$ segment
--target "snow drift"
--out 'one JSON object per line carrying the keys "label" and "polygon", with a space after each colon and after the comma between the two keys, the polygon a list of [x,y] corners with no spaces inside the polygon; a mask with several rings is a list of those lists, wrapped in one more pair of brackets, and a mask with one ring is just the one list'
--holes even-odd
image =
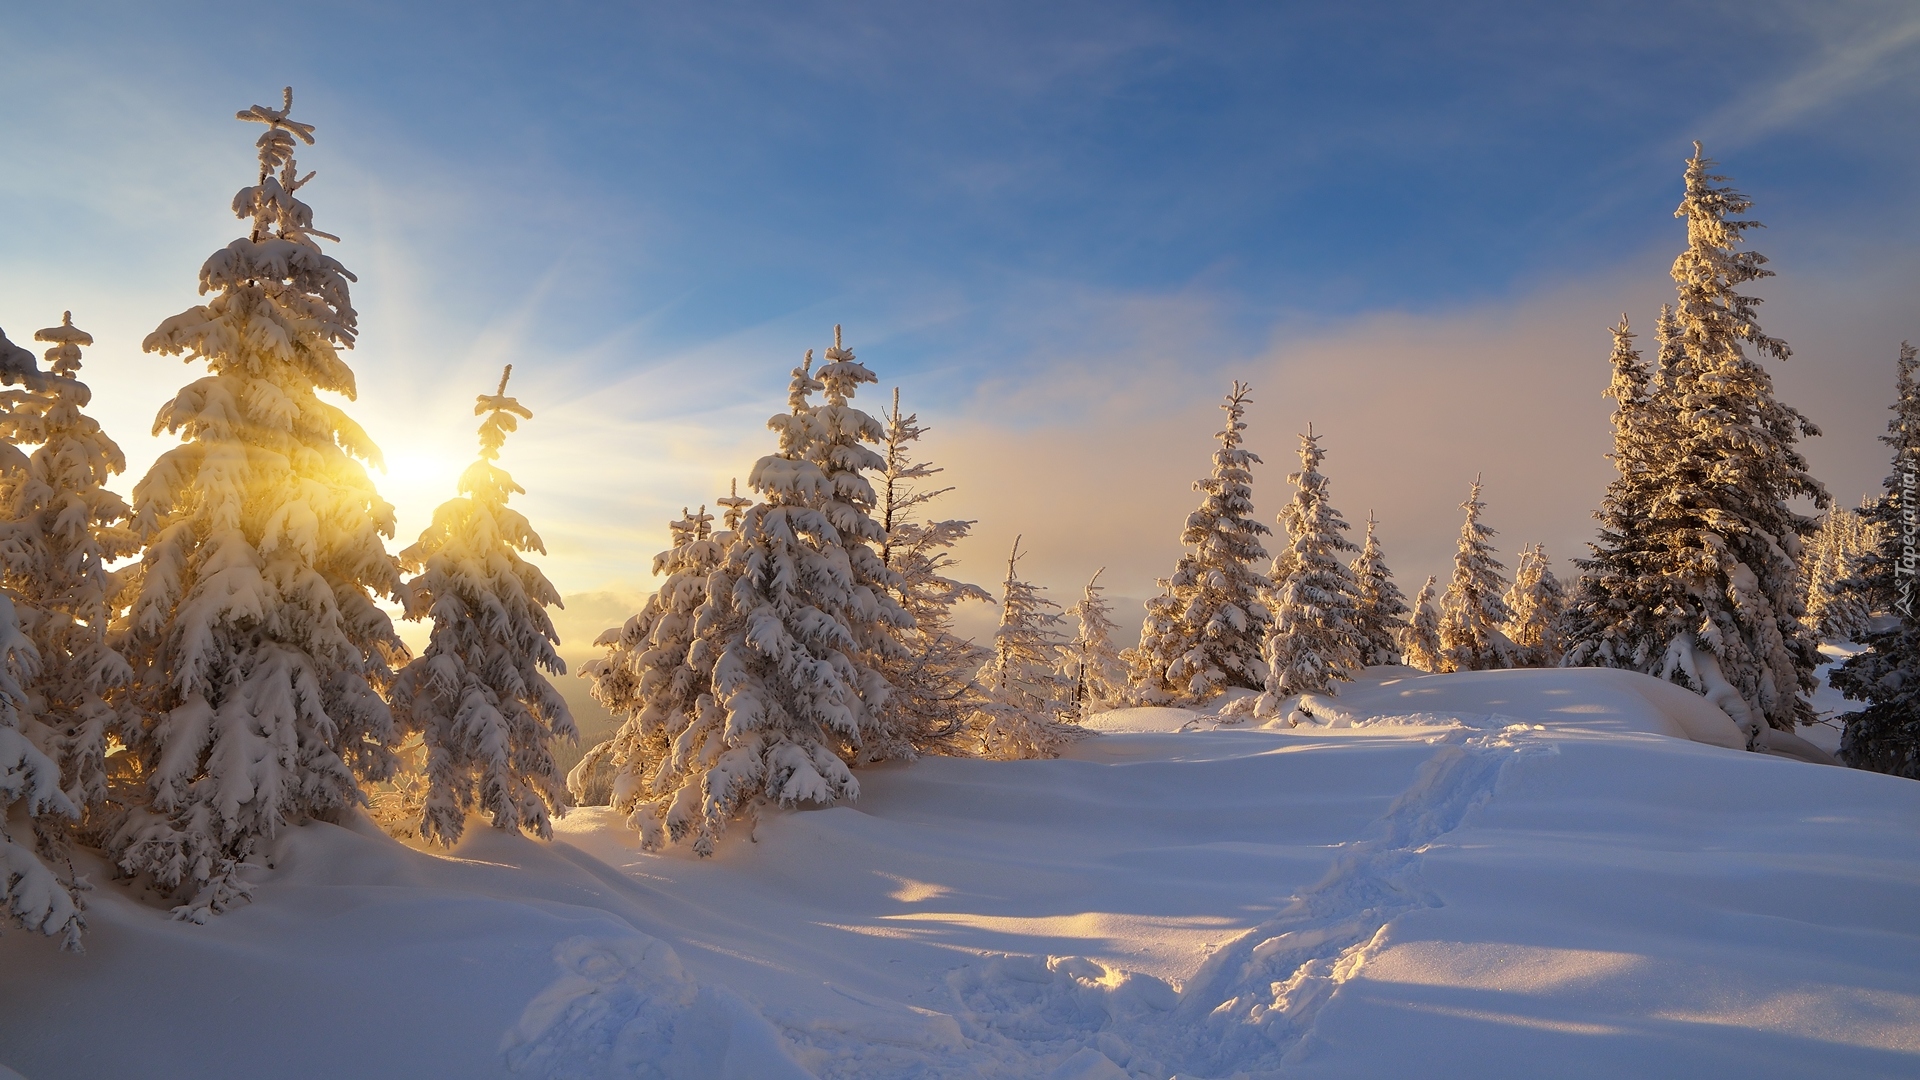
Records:
{"label": "snow drift", "polygon": [[408,850],[364,825],[287,829],[254,872],[255,901],[201,927],[175,922],[110,885],[92,892],[86,956],[27,933],[0,938],[0,1063],[32,1079],[110,1076],[814,1077],[1643,1076],[1907,1076],[1920,1069],[1919,785],[1726,748],[1732,723],[1686,693],[1625,672],[1549,671],[1422,676],[1384,668],[1339,696],[1304,701],[1315,720],[1296,728],[1239,729],[1195,713],[1167,730],[1084,739],[1061,761],[928,760],[864,772],[859,804],[764,818],[753,841],[740,829],[711,860],[636,852],[630,832],[604,808],[574,811],[549,845],[476,827],[448,858]]}

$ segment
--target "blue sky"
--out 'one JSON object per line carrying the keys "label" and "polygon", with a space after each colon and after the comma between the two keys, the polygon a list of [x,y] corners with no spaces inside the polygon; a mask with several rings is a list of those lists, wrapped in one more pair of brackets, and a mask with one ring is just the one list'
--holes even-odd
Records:
{"label": "blue sky", "polygon": [[1849,503],[1883,472],[1877,434],[1899,339],[1920,336],[1915,320],[1920,11],[1905,3],[1106,4],[339,4],[320,9],[200,5],[12,5],[1,13],[0,321],[18,341],[68,307],[100,340],[91,363],[99,406],[141,467],[151,411],[191,373],[138,352],[138,337],[190,302],[198,262],[237,232],[225,203],[250,177],[252,131],[229,117],[292,82],[297,116],[319,126],[309,201],[360,279],[362,418],[401,463],[389,486],[417,531],[442,468],[470,447],[466,403],[506,361],[535,417],[507,451],[564,591],[641,590],[667,514],[701,500],[771,446],[759,423],[783,399],[786,368],[843,322],[859,354],[937,427],[932,449],[959,484],[952,512],[982,519],[974,574],[991,581],[995,549],[1025,531],[1035,574],[1063,593],[1102,563],[1120,594],[1141,596],[1170,563],[1229,378],[1255,383],[1254,441],[1272,507],[1306,422],[1326,433],[1335,497],[1352,520],[1375,510],[1408,592],[1445,565],[1471,474],[1488,474],[1489,517],[1511,549],[1539,538],[1562,560],[1576,553],[1606,474],[1605,327],[1624,307],[1649,328],[1683,232],[1672,218],[1682,161],[1697,137],[1756,201],[1757,240],[1782,277],[1764,286],[1766,327],[1797,346],[1780,391],[1828,429],[1810,450],[1816,468]]}

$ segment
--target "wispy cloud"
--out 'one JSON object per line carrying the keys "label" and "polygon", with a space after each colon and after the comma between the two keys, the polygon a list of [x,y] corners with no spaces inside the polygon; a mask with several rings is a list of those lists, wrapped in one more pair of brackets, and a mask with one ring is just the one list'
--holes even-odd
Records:
{"label": "wispy cloud", "polygon": [[1711,134],[1716,146],[1726,149],[1738,148],[1813,120],[1828,110],[1850,102],[1893,81],[1910,79],[1920,72],[1920,16],[1905,7],[1896,14],[1850,29],[1841,39],[1823,42],[1809,61],[1781,79],[1756,85],[1704,119],[1698,129]]}

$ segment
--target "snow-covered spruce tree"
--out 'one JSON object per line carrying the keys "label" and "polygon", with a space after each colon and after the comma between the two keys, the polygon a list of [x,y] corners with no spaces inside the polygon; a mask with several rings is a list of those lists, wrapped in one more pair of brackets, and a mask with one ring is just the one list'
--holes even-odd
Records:
{"label": "snow-covered spruce tree", "polygon": [[950,550],[970,533],[975,522],[961,519],[921,520],[926,506],[952,488],[926,486],[923,482],[943,470],[916,457],[916,444],[927,432],[916,415],[903,412],[896,387],[891,411],[885,414],[884,462],[877,510],[885,538],[880,547],[882,559],[900,578],[892,593],[915,622],[901,633],[908,654],[897,660],[882,660],[880,667],[895,690],[888,699],[884,741],[875,740],[864,749],[869,758],[908,758],[931,750],[960,750],[967,720],[981,696],[973,676],[992,652],[953,632],[953,607],[964,601],[992,603],[994,597],[983,588],[951,577],[954,561]]}
{"label": "snow-covered spruce tree", "polygon": [[1519,651],[1519,666],[1544,667],[1559,665],[1563,653],[1562,624],[1566,603],[1564,588],[1552,571],[1543,543],[1522,549],[1513,583],[1504,598],[1511,616],[1503,631]]}
{"label": "snow-covered spruce tree", "polygon": [[[1751,201],[1724,183],[1696,145],[1685,174],[1685,195],[1675,215],[1687,221],[1688,243],[1672,267],[1678,295],[1654,396],[1672,429],[1658,452],[1657,495],[1638,530],[1649,556],[1640,576],[1660,583],[1666,598],[1648,613],[1675,631],[1669,640],[1585,655],[1581,661],[1636,667],[1702,691],[1741,724],[1753,749],[1762,745],[1768,727],[1787,730],[1813,716],[1802,694],[1813,687],[1818,644],[1801,623],[1804,601],[1798,558],[1815,520],[1792,509],[1791,500],[1805,497],[1824,509],[1829,500],[1824,488],[1808,471],[1796,442],[1819,432],[1802,414],[1777,400],[1762,357],[1789,358],[1787,343],[1764,334],[1757,321],[1758,299],[1739,292],[1745,284],[1771,275],[1758,252],[1739,250],[1744,233],[1760,223],[1732,217],[1749,209]],[[1649,619],[1639,601],[1615,620],[1629,624],[1615,639],[1643,636]],[[1579,624],[1583,638],[1594,632],[1584,619]]]}
{"label": "snow-covered spruce tree", "polygon": [[1681,367],[1680,334],[1670,306],[1665,306],[1657,323],[1658,367],[1651,370],[1643,360],[1626,315],[1613,329],[1612,378],[1604,395],[1614,400],[1612,460],[1619,475],[1609,483],[1595,516],[1600,523],[1598,540],[1590,545],[1592,557],[1575,561],[1581,572],[1566,612],[1563,663],[1569,666],[1608,666],[1655,672],[1670,642],[1690,629],[1682,599],[1686,584],[1664,573],[1665,543],[1651,525],[1668,488],[1678,438],[1671,378]]}
{"label": "snow-covered spruce tree", "polygon": [[[61,935],[64,949],[80,951],[84,918],[78,894],[83,887],[67,864],[64,878],[46,864],[30,838],[14,835],[11,825],[20,820],[19,809],[37,835],[64,827],[79,817],[80,809],[62,792],[60,768],[21,731],[21,711],[29,699],[23,684],[36,674],[40,663],[32,643],[21,630],[10,597],[0,591],[0,902],[6,921],[50,936]],[[0,337],[0,352],[12,345]]]}
{"label": "snow-covered spruce tree", "polygon": [[1061,649],[1060,673],[1067,682],[1071,716],[1077,721],[1093,713],[1118,707],[1127,699],[1127,669],[1111,636],[1117,627],[1111,618],[1112,606],[1104,596],[1105,587],[1098,584],[1104,566],[1092,576],[1084,587],[1082,600],[1067,611],[1077,620],[1078,631]]}
{"label": "snow-covered spruce tree", "polygon": [[1357,588],[1356,622],[1362,666],[1394,665],[1402,662],[1401,640],[1407,627],[1404,617],[1409,611],[1406,601],[1393,579],[1376,536],[1377,523],[1371,512],[1360,554],[1349,567]]}
{"label": "snow-covered spruce tree", "polygon": [[1450,584],[1443,597],[1438,631],[1440,646],[1440,670],[1451,672],[1515,667],[1523,663],[1521,653],[1499,628],[1511,621],[1511,613],[1502,597],[1509,585],[1501,573],[1503,565],[1494,558],[1490,538],[1497,534],[1479,521],[1485,505],[1480,499],[1482,484],[1477,475],[1467,501],[1461,505],[1466,512]]}
{"label": "snow-covered spruce tree", "polygon": [[1318,470],[1325,456],[1311,427],[1301,438],[1301,470],[1288,476],[1296,491],[1279,516],[1288,542],[1275,559],[1272,570],[1272,620],[1265,645],[1266,685],[1254,709],[1257,716],[1273,716],[1285,698],[1302,693],[1333,693],[1333,681],[1349,681],[1362,664],[1363,636],[1359,624],[1358,587],[1345,555],[1359,549],[1343,535],[1349,527],[1329,499],[1327,478]]}
{"label": "snow-covered spruce tree", "polygon": [[[26,684],[38,674],[41,660],[32,641],[22,631],[10,595],[0,589],[0,919],[49,936],[61,935],[64,950],[80,951],[84,919],[79,895],[83,887],[65,859],[55,859],[65,877],[45,864],[45,837],[57,837],[80,816],[80,808],[63,792],[61,769],[23,730],[23,712],[30,705]],[[29,393],[46,391],[48,380],[38,369],[30,352],[14,344],[0,330],[0,383],[24,385]],[[0,439],[0,482],[22,485],[31,474],[31,462],[11,440]],[[35,837],[14,834],[12,826],[24,818]]]}
{"label": "snow-covered spruce tree", "polygon": [[1435,609],[1436,578],[1430,574],[1413,602],[1413,610],[1411,620],[1404,630],[1404,654],[1406,665],[1431,673],[1441,672],[1442,663],[1439,633],[1439,617]]}
{"label": "snow-covered spruce tree", "polygon": [[1806,583],[1806,611],[1802,622],[1821,640],[1853,642],[1867,632],[1873,611],[1860,573],[1865,556],[1876,546],[1876,526],[1864,514],[1836,506],[1821,517],[1818,530],[1806,542],[1802,565]]}
{"label": "snow-covered spruce tree", "polygon": [[480,454],[458,480],[459,495],[440,505],[418,541],[400,554],[401,563],[414,575],[408,582],[409,616],[433,620],[427,648],[398,673],[389,696],[402,729],[421,733],[426,753],[427,790],[420,836],[450,846],[461,837],[469,813],[486,813],[494,827],[551,837],[550,813],[565,813],[564,783],[551,755],[554,738],[578,739],[569,708],[544,673],[564,674],[565,666],[554,648],[559,639],[546,609],[562,604],[556,589],[522,553],[546,551],[525,516],[507,506],[512,494],[525,492],[497,462],[508,434],[533,413],[505,393],[512,368],[508,364],[495,394],[478,396]]}
{"label": "snow-covered spruce tree", "polygon": [[209,371],[161,408],[155,428],[181,435],[183,444],[162,454],[134,490],[134,527],[146,544],[120,648],[135,669],[124,734],[148,783],[149,805],[132,810],[110,841],[117,865],[187,899],[176,914],[200,921],[248,894],[236,870],[280,826],[345,810],[364,801],[355,774],[378,780],[391,774],[394,725],[381,693],[404,649],[374,597],[401,597],[399,566],[383,545],[394,529],[393,508],[379,497],[361,461],[378,460],[378,450],[356,423],[318,391],[354,395],[354,375],[336,350],[352,345],[357,328],[344,267],[319,249],[310,209],[297,198],[296,140],[312,142],[312,127],[289,119],[291,90],[281,110],[253,106],[238,118],[263,124],[258,183],[241,190],[232,204],[250,232],[211,256],[200,270],[201,290],[214,298],[166,320],[145,340],[145,350],[207,363]]}
{"label": "snow-covered spruce tree", "polygon": [[625,625],[608,630],[595,642],[608,652],[584,666],[582,675],[591,681],[593,696],[623,723],[612,737],[590,749],[568,777],[569,790],[578,804],[613,806],[640,833],[643,850],[657,850],[668,843],[670,832],[684,833],[698,811],[700,787],[697,771],[722,749],[713,721],[717,712],[711,689],[713,649],[702,650],[703,667],[688,659],[697,635],[697,617],[708,596],[708,576],[723,563],[727,548],[751,500],[735,496],[720,499],[726,510],[725,530],[715,533],[704,507],[669,524],[672,546],[654,557],[654,574],[665,576],[659,589]]}
{"label": "snow-covered spruce tree", "polygon": [[[700,790],[685,819],[668,818],[670,840],[693,831],[695,852],[709,855],[732,818],[765,802],[784,807],[855,798],[859,787],[849,767],[869,742],[886,743],[885,708],[892,689],[879,665],[903,659],[908,650],[899,637],[914,621],[892,594],[901,582],[877,552],[885,532],[871,514],[877,498],[864,473],[884,469],[884,460],[865,444],[883,442],[885,427],[850,403],[859,385],[877,380],[841,343],[839,327],[818,373],[812,370],[812,353],[791,375],[788,412],[768,420],[780,436],[780,450],[757,461],[748,484],[764,496],[744,516],[724,564],[709,578],[709,600],[699,611],[689,661],[699,668],[711,662],[714,709],[693,721],[681,738],[699,750],[685,779]],[[825,391],[825,404],[811,403],[815,391]]]}
{"label": "snow-covered spruce tree", "polygon": [[1017,536],[1009,555],[1007,575],[1003,583],[1002,614],[994,639],[993,656],[981,675],[988,699],[975,710],[972,727],[979,740],[981,756],[1003,760],[1057,756],[1060,747],[1076,733],[1060,721],[1071,712],[1070,690],[1059,675],[1063,618],[1056,603],[1046,599],[1041,588],[1019,577],[1020,540]]}
{"label": "snow-covered spruce tree", "polygon": [[1891,471],[1884,482],[1883,494],[1867,513],[1878,531],[1879,548],[1862,562],[1861,577],[1866,596],[1881,603],[1892,618],[1890,627],[1866,635],[1863,650],[1830,672],[1829,683],[1854,700],[1868,702],[1864,708],[1845,715],[1840,757],[1853,766],[1920,780],[1920,617],[1920,558],[1916,557],[1916,532],[1920,526],[1920,366],[1914,347],[1903,342],[1899,353],[1894,416],[1882,441],[1893,448]]}
{"label": "snow-covered spruce tree", "polygon": [[1231,687],[1260,689],[1268,678],[1261,652],[1271,618],[1263,596],[1270,583],[1257,567],[1268,555],[1258,538],[1271,530],[1253,517],[1251,465],[1262,464],[1259,457],[1242,446],[1251,387],[1235,381],[1222,408],[1228,414],[1210,475],[1193,486],[1206,496],[1188,519],[1181,540],[1188,547],[1170,577],[1160,580],[1161,595],[1149,601],[1138,647],[1123,654],[1129,665],[1134,696],[1151,705],[1204,701]]}
{"label": "snow-covered spruce tree", "polygon": [[[38,657],[37,673],[23,684],[27,703],[19,725],[59,765],[63,794],[84,813],[101,811],[107,803],[106,742],[117,716],[108,699],[132,678],[127,662],[106,641],[121,581],[106,565],[139,550],[137,542],[125,523],[131,512],[122,498],[103,485],[126,467],[121,450],[83,410],[90,400],[89,388],[77,379],[83,347],[93,340],[65,314],[61,325],[38,331],[36,340],[47,342],[48,373],[27,388],[5,391],[0,437],[8,446],[35,446],[29,457],[0,474],[0,581],[13,598],[17,616]],[[52,850],[67,842],[66,830],[42,831],[42,842]]]}

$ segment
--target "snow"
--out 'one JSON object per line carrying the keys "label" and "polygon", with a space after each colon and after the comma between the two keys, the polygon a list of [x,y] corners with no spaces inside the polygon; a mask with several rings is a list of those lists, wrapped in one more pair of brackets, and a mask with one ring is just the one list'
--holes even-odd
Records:
{"label": "snow", "polygon": [[1920,1073],[1920,829],[1920,784],[1742,751],[1732,721],[1686,692],[1629,672],[1580,669],[1428,675],[1380,667],[1332,698],[1307,698],[1311,722],[1256,727],[1201,710],[1117,710],[1089,720],[1099,730],[1054,761],[925,758],[863,770],[858,803],[775,815],[729,833],[714,858],[642,853],[616,814],[585,807],[556,822],[553,844],[477,827],[445,858],[400,846],[363,821],[283,830],[247,904],[196,927],[103,883],[91,893],[86,955],[25,932],[0,937],[0,1066],[30,1077],[265,1075],[399,1077],[1263,1077],[1500,1076],[1887,1077]]}

